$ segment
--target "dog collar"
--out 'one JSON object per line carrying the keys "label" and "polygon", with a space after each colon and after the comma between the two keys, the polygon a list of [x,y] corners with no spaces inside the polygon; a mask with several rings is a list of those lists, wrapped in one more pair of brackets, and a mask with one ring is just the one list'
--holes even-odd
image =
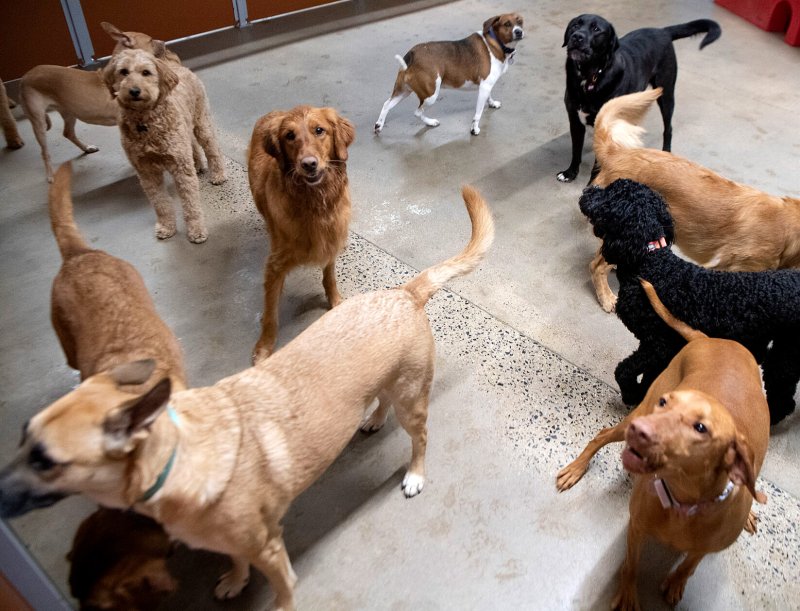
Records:
{"label": "dog collar", "polygon": [[[165,466],[157,478],[154,484],[145,491],[143,495],[139,498],[137,502],[145,502],[152,498],[161,488],[166,480],[173,466],[177,451],[177,443]],[[179,418],[177,413],[169,403],[166,410],[171,421],[179,428]]]}
{"label": "dog collar", "polygon": [[667,247],[667,243],[665,237],[661,236],[658,240],[651,241],[647,243],[647,251],[650,252],[666,247]]}
{"label": "dog collar", "polygon": [[698,503],[692,504],[681,503],[675,500],[665,480],[658,478],[654,478],[653,485],[656,494],[659,498],[661,504],[664,509],[675,509],[682,515],[689,517],[693,516],[703,508],[726,500],[730,495],[736,486],[730,479],[722,493],[710,501],[702,501]]}
{"label": "dog collar", "polygon": [[596,87],[597,82],[600,76],[603,72],[603,69],[600,69],[595,72],[591,73],[589,77],[585,78],[581,83],[585,91],[593,91]]}
{"label": "dog collar", "polygon": [[494,31],[493,26],[488,33],[491,38],[498,44],[503,52],[505,56],[512,56],[516,49],[508,47],[501,42],[496,35]]}

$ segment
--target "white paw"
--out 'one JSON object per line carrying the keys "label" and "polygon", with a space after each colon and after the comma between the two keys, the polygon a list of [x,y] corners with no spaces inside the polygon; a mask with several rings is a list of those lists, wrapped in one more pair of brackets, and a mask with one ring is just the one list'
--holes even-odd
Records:
{"label": "white paw", "polygon": [[410,498],[419,494],[422,490],[424,486],[425,480],[424,476],[408,472],[405,476],[401,486],[406,497]]}
{"label": "white paw", "polygon": [[231,570],[222,575],[215,586],[214,595],[218,600],[224,600],[233,598],[239,595],[242,590],[249,583],[249,575],[245,575],[244,579],[235,577],[235,571]]}
{"label": "white paw", "polygon": [[375,134],[379,134],[382,131],[383,127],[384,124],[380,122],[376,122],[374,128],[374,132]]}
{"label": "white paw", "polygon": [[471,134],[476,136],[480,134],[480,129],[477,123],[473,123],[471,130]]}
{"label": "white paw", "polygon": [[424,121],[427,126],[432,127],[437,127],[440,125],[440,121],[435,119],[427,119]]}
{"label": "white paw", "polygon": [[94,145],[88,145],[84,150],[85,153],[88,154],[94,153],[99,151],[98,147]]}
{"label": "white paw", "polygon": [[365,433],[373,433],[378,431],[384,426],[385,422],[385,418],[383,419],[376,418],[376,412],[378,411],[377,409],[361,424],[360,430]]}
{"label": "white paw", "polygon": [[488,104],[490,108],[497,109],[501,108],[502,105],[500,101],[494,100],[489,100]]}
{"label": "white paw", "polygon": [[566,177],[564,173],[562,172],[557,175],[557,180],[564,183],[572,182],[572,180]]}
{"label": "white paw", "polygon": [[155,234],[158,239],[167,239],[175,235],[176,231],[176,226],[172,225],[165,225],[161,223],[157,223],[156,226]]}

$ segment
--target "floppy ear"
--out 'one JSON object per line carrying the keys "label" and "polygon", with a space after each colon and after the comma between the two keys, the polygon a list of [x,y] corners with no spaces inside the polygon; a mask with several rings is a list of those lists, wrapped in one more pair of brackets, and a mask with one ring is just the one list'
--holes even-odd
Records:
{"label": "floppy ear", "polygon": [[605,190],[597,186],[591,186],[586,188],[585,188],[579,200],[579,207],[582,213],[590,219],[593,219],[595,211],[600,207],[605,205],[607,198]]}
{"label": "floppy ear", "polygon": [[737,432],[736,437],[728,449],[725,457],[728,468],[730,479],[736,484],[746,486],[755,500],[762,504],[766,503],[766,497],[763,493],[755,491],[755,477],[754,454],[742,434]]}
{"label": "floppy ear", "polygon": [[117,454],[126,454],[133,450],[137,443],[146,437],[152,424],[166,407],[171,391],[171,382],[169,378],[163,378],[153,388],[144,394],[122,404],[119,408],[108,415],[103,423],[104,444],[107,452]]}
{"label": "floppy ear", "polygon": [[164,60],[156,58],[155,61],[159,77],[159,95],[157,101],[157,103],[161,102],[177,85],[179,81],[179,77],[169,66]]}
{"label": "floppy ear", "polygon": [[577,17],[570,20],[570,21],[567,26],[564,33],[564,37],[562,47],[566,47],[568,43],[571,29]]}
{"label": "floppy ear", "polygon": [[262,144],[265,152],[277,160],[281,169],[284,170],[284,161],[279,139],[279,135],[280,127],[286,113],[281,111],[272,111],[259,120],[260,127],[263,134],[263,139]]}
{"label": "floppy ear", "polygon": [[337,160],[346,161],[348,158],[348,152],[347,148],[351,145],[355,137],[355,129],[352,123],[347,119],[338,114],[336,110],[332,108],[324,108],[326,116],[333,126],[334,153]]}
{"label": "floppy ear", "polygon": [[155,39],[151,39],[151,53],[157,58],[161,59],[165,59],[167,53],[167,49],[165,44],[163,41]]}
{"label": "floppy ear", "polygon": [[117,366],[108,372],[109,377],[118,385],[137,385],[146,382],[150,377],[155,369],[155,359],[144,359]]}
{"label": "floppy ear", "polygon": [[483,27],[483,32],[486,36],[492,27],[499,21],[500,17],[499,15],[491,18],[484,22]]}
{"label": "floppy ear", "polygon": [[113,55],[111,59],[108,63],[102,70],[102,77],[104,82],[110,93],[112,98],[116,98],[118,92],[115,88],[116,80],[116,61]]}
{"label": "floppy ear", "polygon": [[101,22],[101,26],[108,35],[119,44],[120,44],[127,48],[133,48],[133,41],[127,35],[112,24],[104,21],[105,22]]}
{"label": "floppy ear", "polygon": [[612,25],[609,22],[609,34],[612,40],[612,52],[616,52],[619,48],[619,40]]}

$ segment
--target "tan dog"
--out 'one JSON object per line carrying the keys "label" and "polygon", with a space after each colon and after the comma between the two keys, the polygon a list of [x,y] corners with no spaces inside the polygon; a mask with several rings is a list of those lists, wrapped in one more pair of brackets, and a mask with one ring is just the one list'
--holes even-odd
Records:
{"label": "tan dog", "polygon": [[441,87],[455,88],[478,86],[478,97],[476,111],[472,122],[471,133],[477,136],[480,132],[479,123],[487,101],[491,108],[500,108],[501,103],[491,97],[492,88],[513,62],[516,43],[524,36],[523,19],[518,13],[509,13],[489,18],[481,30],[462,40],[429,42],[416,45],[403,57],[395,56],[401,67],[398,73],[392,94],[385,102],[374,128],[376,134],[381,132],[389,111],[413,92],[419,98],[419,106],[414,114],[430,127],[438,127],[439,121],[423,115],[425,107],[430,106],[437,100]]}
{"label": "tan dog", "polygon": [[49,203],[52,228],[63,259],[62,266],[53,282],[51,306],[52,323],[70,366],[80,371],[82,380],[121,364],[144,358],[153,358],[157,360],[156,372],[159,377],[170,377],[174,389],[185,389],[185,374],[180,346],[174,335],[159,316],[141,277],[132,265],[102,251],[90,248],[81,235],[73,219],[73,208],[70,191],[71,177],[70,164],[64,164],[57,172],[49,194]]}
{"label": "tan dog", "polygon": [[[51,128],[51,121],[47,113],[50,109],[60,113],[64,123],[63,135],[86,154],[97,152],[98,146],[83,143],[75,134],[75,125],[77,120],[96,125],[112,126],[117,124],[118,108],[103,82],[101,71],[85,71],[54,65],[41,65],[33,68],[22,77],[20,85],[20,99],[25,115],[29,119],[36,138],[40,146],[48,181],[52,183],[53,173],[47,145],[46,131]],[[163,42],[139,32],[123,32],[111,24],[103,21],[102,27],[116,42],[113,55],[124,49],[143,49],[167,60],[179,64],[178,56],[166,48]]]}
{"label": "tan dog", "polygon": [[[159,521],[170,535],[191,545],[231,555],[235,566],[219,582],[215,591],[219,598],[235,597],[247,583],[250,563],[267,576],[279,609],[293,609],[294,575],[284,546],[280,522],[292,501],[326,470],[360,427],[369,432],[381,428],[392,404],[398,420],[412,438],[412,459],[401,485],[406,497],[416,496],[424,488],[428,400],[434,372],[435,346],[424,305],[443,284],[474,269],[493,241],[494,225],[486,203],[474,189],[465,186],[462,193],[472,221],[472,236],[463,253],[424,271],[401,287],[355,296],[321,317],[291,343],[258,365],[208,387],[170,394],[170,380],[163,379],[139,397],[120,390],[120,385],[151,380],[152,362],[138,361],[94,376],[29,420],[16,458],[0,474],[0,517],[11,517],[53,502],[67,493],[82,493],[109,507],[130,507]],[[365,422],[365,411],[376,396],[381,402]]]}
{"label": "tan dog", "polygon": [[751,512],[752,501],[766,502],[766,497],[755,489],[755,481],[765,458],[769,435],[769,411],[761,385],[759,368],[750,352],[734,341],[710,338],[675,319],[660,302],[651,283],[641,281],[652,305],[661,318],[688,341],[663,373],[654,381],[641,404],[616,426],[604,429],[590,442],[577,459],[558,473],[557,482],[558,491],[567,490],[580,480],[595,453],[606,444],[625,440],[627,445],[622,457],[624,469],[637,475],[630,503],[630,519],[627,542],[627,556],[622,566],[620,584],[611,608],[639,609],[636,587],[636,575],[641,547],[646,536],[652,536],[664,544],[687,554],[681,564],[667,577],[662,586],[667,602],[674,605],[681,599],[687,581],[706,554],[723,550],[736,540],[743,528],[755,533],[755,517]]}
{"label": "tan dog", "polygon": [[0,122],[7,147],[11,149],[18,149],[25,145],[18,132],[16,121],[12,114],[10,109],[17,105],[8,98],[6,90],[2,80],[0,80]]}
{"label": "tan dog", "polygon": [[330,306],[334,307],[341,302],[335,275],[335,260],[344,247],[347,239],[351,210],[346,163],[348,156],[347,148],[356,137],[353,125],[331,108],[317,108],[299,106],[289,111],[274,111],[260,118],[255,124],[248,153],[248,178],[256,206],[264,218],[270,238],[270,254],[266,264],[264,284],[265,301],[261,334],[254,350],[254,363],[266,357],[272,352],[277,336],[279,301],[286,275],[296,266],[310,264],[323,266],[323,284]]}
{"label": "tan dog", "polygon": [[195,169],[196,153],[194,149],[195,138],[206,154],[209,166],[211,184],[220,185],[226,180],[224,162],[217,141],[205,89],[199,78],[187,68],[166,62],[143,50],[123,50],[114,56],[104,70],[105,83],[115,96],[120,108],[119,119],[122,146],[137,173],[144,192],[155,209],[157,220],[155,234],[160,239],[167,239],[176,233],[175,212],[164,184],[163,174],[166,170],[173,178],[182,204],[188,239],[194,243],[203,243],[208,237],[202,209],[199,204],[199,184]]}
{"label": "tan dog", "polygon": [[[604,188],[618,178],[627,178],[644,184],[660,193],[666,201],[675,224],[675,243],[684,254],[699,264],[712,269],[735,271],[754,271],[800,267],[800,199],[773,196],[727,179],[684,158],[659,150],[641,148],[641,134],[645,131],[638,125],[652,104],[661,95],[661,88],[619,97],[608,101],[598,113],[595,123],[594,148],[600,171],[592,183]],[[614,309],[616,298],[608,284],[608,274],[611,268],[599,252],[590,266],[597,297],[604,310],[609,312]]]}
{"label": "tan dog", "polygon": [[71,595],[79,601],[81,609],[102,610],[142,610],[155,608],[165,596],[177,589],[177,584],[167,568],[166,560],[171,552],[171,544],[164,530],[154,521],[136,513],[111,509],[100,508],[81,523],[74,537],[72,548],[67,557],[70,562],[69,584]]}

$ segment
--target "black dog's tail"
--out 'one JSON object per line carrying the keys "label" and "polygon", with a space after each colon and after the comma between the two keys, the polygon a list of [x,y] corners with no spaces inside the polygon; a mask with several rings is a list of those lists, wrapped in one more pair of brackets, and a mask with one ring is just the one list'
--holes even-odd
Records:
{"label": "black dog's tail", "polygon": [[652,284],[646,280],[640,278],[640,283],[648,298],[654,310],[665,323],[681,335],[688,343],[694,339],[707,338],[706,334],[689,326],[689,325],[675,318],[661,301],[656,292]]}
{"label": "black dog's tail", "polygon": [[721,34],[721,29],[718,23],[712,20],[705,19],[701,19],[681,24],[675,25],[664,28],[670,35],[673,41],[677,39],[689,37],[701,33],[707,33],[700,44],[700,49],[717,40]]}

